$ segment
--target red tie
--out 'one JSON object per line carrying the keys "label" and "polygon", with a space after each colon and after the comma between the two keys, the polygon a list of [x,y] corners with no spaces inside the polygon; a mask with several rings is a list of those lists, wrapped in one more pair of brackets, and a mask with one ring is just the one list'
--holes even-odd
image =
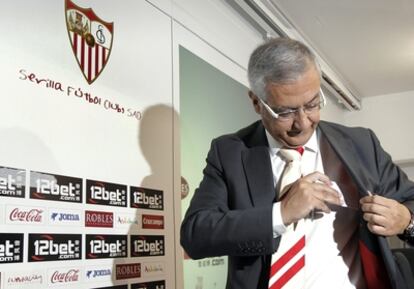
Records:
{"label": "red tie", "polygon": [[303,155],[304,149],[304,147],[303,146],[299,146],[301,147],[293,148],[301,154],[299,155]]}
{"label": "red tie", "polygon": [[[305,225],[303,219],[295,226],[292,224],[287,227],[287,231],[282,235],[278,250],[272,255],[270,275],[268,288],[273,289],[289,288],[295,289],[303,287],[305,279],[304,271],[303,269],[305,265],[305,245],[306,241],[305,234]],[[288,191],[290,187],[301,175],[301,157],[304,151],[304,147],[299,147],[292,149],[281,149],[280,153],[287,162],[286,166],[281,178],[280,183],[279,200],[282,195]]]}

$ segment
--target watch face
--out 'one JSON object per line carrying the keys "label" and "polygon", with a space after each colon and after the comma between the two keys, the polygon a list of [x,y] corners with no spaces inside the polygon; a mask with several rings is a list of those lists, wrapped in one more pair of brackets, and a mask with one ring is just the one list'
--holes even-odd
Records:
{"label": "watch face", "polygon": [[410,237],[414,237],[414,215],[411,211],[411,219],[409,224],[405,230],[405,235],[409,236]]}
{"label": "watch face", "polygon": [[414,223],[413,225],[408,228],[407,229],[407,233],[410,235],[408,236],[414,237]]}

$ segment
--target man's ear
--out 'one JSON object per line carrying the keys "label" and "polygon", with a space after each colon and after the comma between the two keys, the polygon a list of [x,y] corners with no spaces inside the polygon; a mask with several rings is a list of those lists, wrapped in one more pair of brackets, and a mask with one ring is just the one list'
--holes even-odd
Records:
{"label": "man's ear", "polygon": [[261,114],[261,106],[259,98],[251,91],[248,92],[250,93],[248,93],[253,105],[254,109],[257,114]]}

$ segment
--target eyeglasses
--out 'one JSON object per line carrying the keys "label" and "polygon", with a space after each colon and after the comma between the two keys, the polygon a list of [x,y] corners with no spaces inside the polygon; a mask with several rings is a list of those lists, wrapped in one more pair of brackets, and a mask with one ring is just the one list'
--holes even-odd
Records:
{"label": "eyeglasses", "polygon": [[261,103],[271,115],[274,118],[281,121],[289,121],[294,119],[298,114],[301,109],[302,109],[305,114],[309,115],[323,108],[326,104],[326,99],[322,90],[323,89],[320,89],[320,93],[321,99],[318,100],[320,101],[310,101],[312,102],[306,104],[301,107],[294,108],[280,109],[276,109],[272,108],[267,104],[259,97],[259,99]]}

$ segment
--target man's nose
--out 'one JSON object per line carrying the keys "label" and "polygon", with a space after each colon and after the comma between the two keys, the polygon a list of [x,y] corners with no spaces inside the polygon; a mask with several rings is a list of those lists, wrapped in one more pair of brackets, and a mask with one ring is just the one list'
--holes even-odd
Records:
{"label": "man's nose", "polygon": [[294,122],[294,127],[298,129],[303,129],[310,125],[310,120],[308,116],[304,111],[303,108],[299,108],[296,112]]}

